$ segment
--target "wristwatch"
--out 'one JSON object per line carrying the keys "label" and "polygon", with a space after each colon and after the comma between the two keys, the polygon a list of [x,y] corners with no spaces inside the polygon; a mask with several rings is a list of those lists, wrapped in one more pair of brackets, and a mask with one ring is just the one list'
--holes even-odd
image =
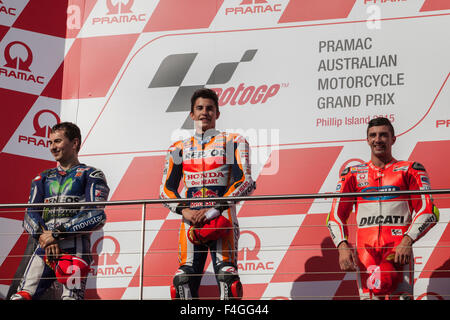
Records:
{"label": "wristwatch", "polygon": [[61,236],[61,231],[57,229],[53,229],[52,232],[52,237],[57,240],[60,240]]}

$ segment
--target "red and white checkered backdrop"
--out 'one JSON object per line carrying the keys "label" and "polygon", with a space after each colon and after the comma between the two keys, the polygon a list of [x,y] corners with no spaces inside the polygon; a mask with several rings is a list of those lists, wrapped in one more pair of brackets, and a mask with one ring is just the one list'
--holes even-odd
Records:
{"label": "red and white checkered backdrop", "polygon": [[[165,152],[170,144],[189,133],[192,125],[187,120],[190,94],[198,87],[214,88],[219,94],[221,115],[218,121],[218,129],[243,133],[252,145],[253,178],[257,183],[256,195],[301,194],[334,192],[341,167],[368,159],[370,155],[365,139],[366,121],[378,115],[392,119],[398,138],[393,151],[396,159],[420,161],[427,169],[433,189],[450,188],[450,115],[450,69],[448,33],[450,26],[450,2],[445,0],[102,0],[0,0],[0,164],[3,178],[0,203],[27,203],[31,179],[42,170],[55,165],[47,148],[48,128],[60,121],[71,121],[79,124],[83,134],[80,160],[105,171],[111,191],[109,200],[154,199],[158,197]],[[354,274],[340,272],[335,251],[325,223],[332,199],[242,202],[237,209],[241,235],[239,246],[239,269],[246,299],[355,299],[358,293]],[[103,230],[92,235],[92,250],[96,255],[88,282],[87,299],[137,299],[139,295],[141,208],[129,207],[107,207],[108,220]],[[145,299],[168,299],[172,277],[177,268],[177,236],[180,217],[159,205],[149,205],[147,211],[143,291]],[[449,195],[434,196],[441,213],[440,222],[422,239],[415,244],[415,295],[417,299],[450,299],[450,254]],[[19,262],[14,256],[23,254],[26,236],[21,226],[24,210],[2,210],[0,214],[0,297],[5,296]],[[214,277],[204,277],[200,292],[203,297],[218,296]],[[206,274],[213,273],[208,259]]]}

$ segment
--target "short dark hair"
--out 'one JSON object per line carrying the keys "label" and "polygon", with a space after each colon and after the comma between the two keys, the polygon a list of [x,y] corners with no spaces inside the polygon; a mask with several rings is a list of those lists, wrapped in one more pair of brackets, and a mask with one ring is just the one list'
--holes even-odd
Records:
{"label": "short dark hair", "polygon": [[81,132],[79,128],[76,124],[69,122],[62,122],[53,126],[51,130],[52,133],[56,131],[60,130],[64,131],[64,135],[71,141],[72,141],[76,138],[80,139],[79,140],[79,144],[77,148],[77,153],[80,149],[81,143]]}
{"label": "short dark hair", "polygon": [[384,125],[388,127],[390,132],[391,132],[392,136],[396,136],[395,135],[394,129],[390,120],[384,117],[378,117],[369,121],[367,129],[367,134],[368,136],[369,129],[374,126],[382,126]]}
{"label": "short dark hair", "polygon": [[218,96],[217,94],[214,90],[206,88],[202,88],[195,91],[191,98],[191,112],[193,112],[193,110],[195,103],[198,98],[210,99],[213,100],[216,107],[217,112],[219,112],[218,100]]}

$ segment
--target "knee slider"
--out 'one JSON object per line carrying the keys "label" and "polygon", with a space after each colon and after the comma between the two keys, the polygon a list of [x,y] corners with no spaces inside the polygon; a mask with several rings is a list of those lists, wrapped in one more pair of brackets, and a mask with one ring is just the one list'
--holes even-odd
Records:
{"label": "knee slider", "polygon": [[192,268],[183,266],[177,270],[173,280],[173,285],[171,288],[171,295],[172,299],[192,299],[192,296],[190,288],[190,278],[193,273]]}
{"label": "knee slider", "polygon": [[219,268],[217,278],[219,282],[221,294],[221,299],[241,299],[243,295],[243,290],[237,270],[232,264],[222,264]]}

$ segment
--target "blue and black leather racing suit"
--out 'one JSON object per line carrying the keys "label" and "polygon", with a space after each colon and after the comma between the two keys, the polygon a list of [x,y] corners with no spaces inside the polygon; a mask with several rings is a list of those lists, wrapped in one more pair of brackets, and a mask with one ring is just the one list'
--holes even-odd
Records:
{"label": "blue and black leather racing suit", "polygon": [[[89,263],[91,262],[90,245],[90,232],[102,228],[106,220],[106,216],[103,207],[87,207],[80,205],[84,202],[106,201],[109,194],[109,189],[104,175],[102,171],[84,164],[79,164],[66,171],[59,167],[46,170],[32,180],[29,203],[80,203],[79,207],[50,207],[28,208],[25,214],[23,226],[31,236],[38,240],[43,230],[53,230],[58,231],[58,245],[62,252],[79,257]],[[55,279],[54,271],[45,263],[45,250],[38,245],[29,261],[17,291],[24,292],[36,300],[52,284]],[[76,285],[68,286],[64,285],[61,299],[83,299],[87,279],[82,279]],[[11,299],[18,298],[16,293]]]}

